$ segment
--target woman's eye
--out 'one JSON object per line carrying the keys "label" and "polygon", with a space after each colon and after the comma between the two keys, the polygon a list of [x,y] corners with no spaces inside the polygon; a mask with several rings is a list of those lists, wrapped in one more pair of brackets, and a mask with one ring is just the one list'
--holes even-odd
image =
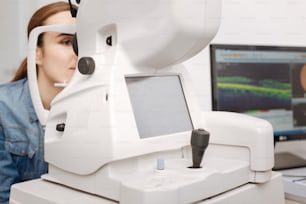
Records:
{"label": "woman's eye", "polygon": [[73,45],[72,44],[72,37],[71,39],[69,38],[70,39],[65,39],[61,40],[61,44],[69,46]]}

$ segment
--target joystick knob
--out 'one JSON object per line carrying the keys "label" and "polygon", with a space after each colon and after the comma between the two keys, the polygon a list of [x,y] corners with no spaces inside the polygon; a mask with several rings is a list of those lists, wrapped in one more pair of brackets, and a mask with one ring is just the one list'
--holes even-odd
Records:
{"label": "joystick knob", "polygon": [[208,145],[209,141],[209,132],[208,132],[203,129],[197,129],[192,131],[191,140],[192,156],[193,164],[191,168],[201,168],[201,166],[200,165],[205,151]]}

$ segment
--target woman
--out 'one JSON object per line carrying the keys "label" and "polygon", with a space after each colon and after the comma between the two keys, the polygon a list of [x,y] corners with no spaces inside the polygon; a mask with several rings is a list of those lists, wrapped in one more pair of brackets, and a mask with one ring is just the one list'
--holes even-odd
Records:
{"label": "woman", "polygon": [[[44,160],[43,153],[43,141],[44,131],[36,115],[30,96],[27,78],[27,64],[25,59],[21,64],[11,83],[5,84],[0,86],[0,204],[7,204],[9,200],[10,188],[12,184],[32,179],[38,178],[43,174],[47,172],[47,164]],[[54,97],[60,92],[62,88],[53,86],[55,83],[69,80],[74,72],[77,60],[77,56],[73,53],[72,44],[72,36],[67,34],[52,32],[46,32],[39,36],[36,54],[37,75],[39,91],[43,105],[45,109],[50,109],[50,104]],[[71,16],[69,4],[64,2],[57,2],[44,6],[35,12],[29,22],[28,27],[28,35],[37,26],[57,24],[74,24],[76,19]]]}

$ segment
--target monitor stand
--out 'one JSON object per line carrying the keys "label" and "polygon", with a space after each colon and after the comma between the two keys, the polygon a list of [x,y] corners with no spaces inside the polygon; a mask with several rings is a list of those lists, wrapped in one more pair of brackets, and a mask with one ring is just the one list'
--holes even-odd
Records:
{"label": "monitor stand", "polygon": [[302,167],[306,167],[306,160],[294,154],[287,152],[278,152],[280,153],[275,153],[275,164],[273,168],[273,170],[280,170],[296,168]]}

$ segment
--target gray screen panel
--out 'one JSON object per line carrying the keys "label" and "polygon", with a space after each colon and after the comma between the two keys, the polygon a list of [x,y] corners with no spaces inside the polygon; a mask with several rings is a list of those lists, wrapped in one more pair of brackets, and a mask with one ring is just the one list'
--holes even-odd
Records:
{"label": "gray screen panel", "polygon": [[192,124],[179,77],[180,76],[155,76],[153,77],[126,77],[126,81],[131,102],[140,138],[145,138],[192,130],[193,128]]}

